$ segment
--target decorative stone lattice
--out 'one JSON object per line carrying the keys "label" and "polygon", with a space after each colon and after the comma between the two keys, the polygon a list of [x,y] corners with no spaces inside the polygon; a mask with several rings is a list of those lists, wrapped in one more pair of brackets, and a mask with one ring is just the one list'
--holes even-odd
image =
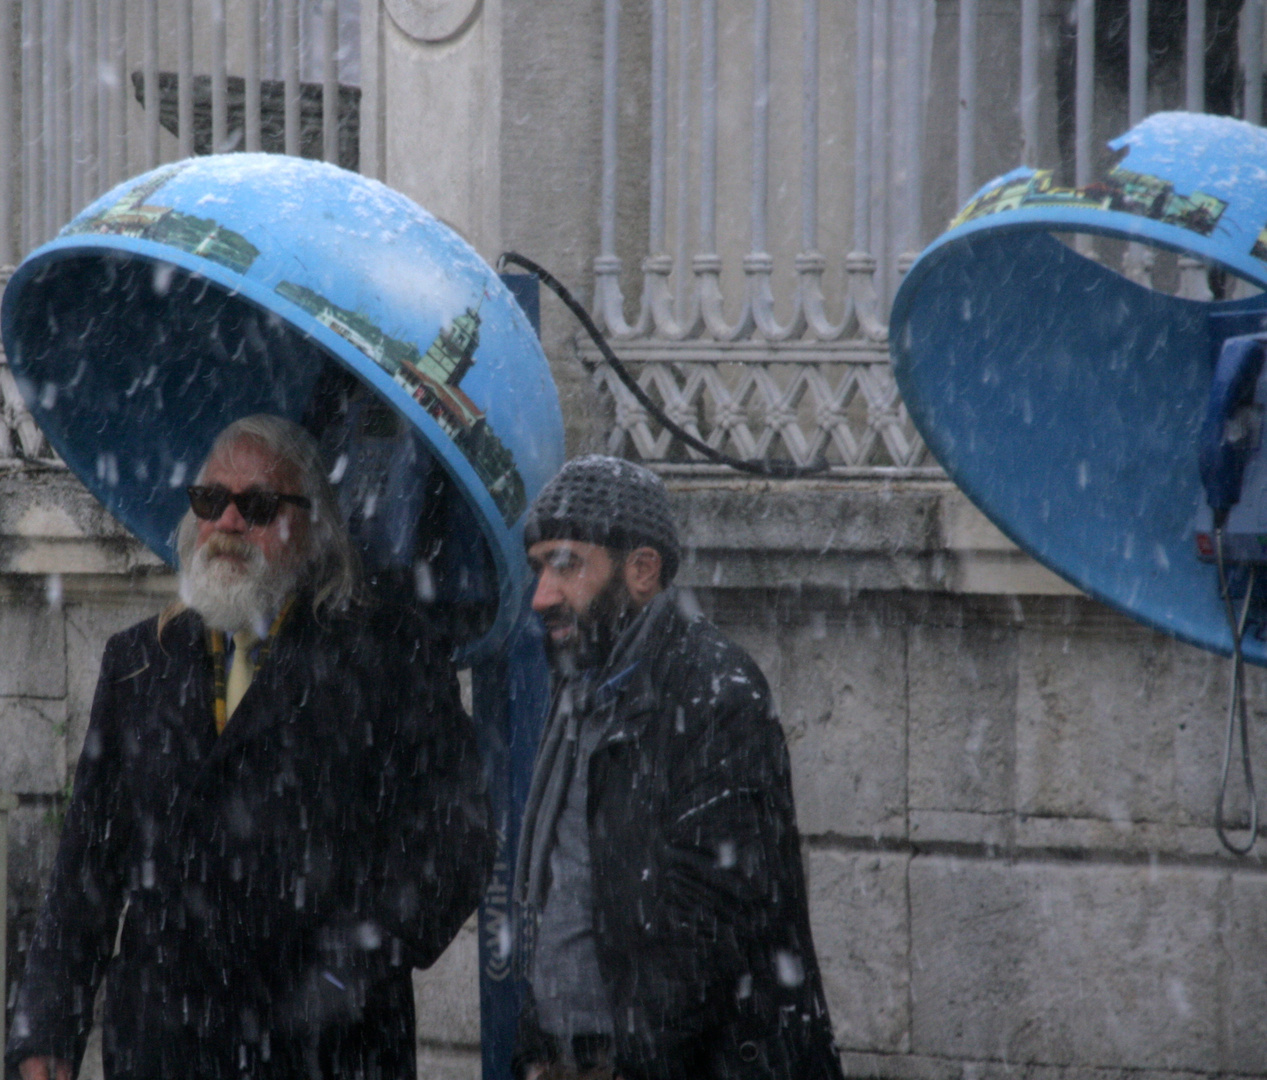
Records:
{"label": "decorative stone lattice", "polygon": [[[779,347],[763,342],[736,343],[728,346],[709,342],[678,345],[623,343],[619,352],[642,389],[677,424],[715,449],[745,459],[785,459],[805,466],[824,459],[834,472],[938,471],[899,398],[884,348],[863,342],[833,344],[801,343]],[[594,351],[587,349],[581,355],[594,366],[594,380],[613,403],[614,423],[607,442],[608,451],[655,463],[706,463],[702,455],[681,445],[638,401]]]}

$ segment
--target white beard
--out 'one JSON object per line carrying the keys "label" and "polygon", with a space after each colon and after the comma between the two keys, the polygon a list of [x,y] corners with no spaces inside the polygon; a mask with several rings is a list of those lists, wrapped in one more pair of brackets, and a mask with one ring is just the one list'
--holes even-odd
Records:
{"label": "white beard", "polygon": [[[281,565],[269,566],[260,550],[251,544],[216,534],[195,550],[188,566],[182,566],[179,591],[181,600],[200,615],[207,626],[231,634],[248,629],[260,638],[266,637],[274,619],[288,598],[297,588],[301,575],[301,565],[298,560],[289,560]],[[217,554],[222,547],[245,556],[245,566],[234,559]]]}

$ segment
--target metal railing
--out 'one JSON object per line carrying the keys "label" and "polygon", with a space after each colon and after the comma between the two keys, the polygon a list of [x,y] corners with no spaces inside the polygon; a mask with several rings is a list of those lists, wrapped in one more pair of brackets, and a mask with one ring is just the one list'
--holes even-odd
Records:
{"label": "metal railing", "polygon": [[[850,24],[839,7],[809,0],[779,4],[776,20],[769,0],[726,6],[714,0],[651,0],[649,33],[606,0],[600,251],[594,263],[596,317],[633,363],[641,384],[676,420],[719,449],[744,456],[778,453],[804,465],[823,456],[836,472],[918,469],[932,465],[902,408],[887,365],[887,309],[905,268],[981,183],[1018,164],[1054,168],[1066,183],[1084,185],[1107,160],[1106,140],[1158,108],[1206,109],[1211,85],[1223,110],[1259,123],[1262,114],[1263,0],[1245,0],[1235,26],[1209,19],[1206,0],[864,0],[856,0]],[[699,462],[698,454],[677,451],[627,390],[600,366],[595,377],[613,400],[616,414],[608,448],[658,462]],[[1207,296],[1205,266],[1132,247],[1121,258],[1123,270],[1142,283]],[[629,49],[649,53],[649,147],[636,159],[621,127],[634,91],[619,84]],[[638,198],[645,198],[645,249],[639,252],[626,221]],[[1240,68],[1207,71],[1207,57],[1227,57],[1229,47]],[[625,293],[639,294],[631,317]],[[719,142],[729,158],[719,166]]]}
{"label": "metal railing", "polygon": [[[378,176],[382,149],[378,122],[361,123],[361,0],[33,0],[0,0],[0,264],[3,281],[20,256],[51,238],[81,207],[129,176],[196,153],[264,150],[320,158]],[[11,373],[0,354],[0,461],[57,461],[24,405]],[[372,122],[381,103],[375,79],[368,82],[365,104]]]}
{"label": "metal railing", "polygon": [[0,165],[0,264],[8,264],[50,237],[85,204],[126,177],[195,153],[262,149],[321,158],[355,168],[359,162],[359,2],[353,0],[67,0],[0,0],[0,145],[7,151]]}
{"label": "metal railing", "polygon": [[[835,470],[908,470],[932,467],[895,391],[887,365],[887,307],[907,265],[980,183],[1018,163],[1054,168],[1065,183],[1085,183],[1106,160],[1105,140],[1160,107],[1234,112],[1255,123],[1263,116],[1263,0],[1245,0],[1233,25],[1213,0],[862,0],[846,5],[813,0],[647,0],[648,7],[604,0],[599,236],[593,304],[596,318],[636,367],[644,387],[687,427],[731,453],[784,455],[805,464],[823,455]],[[79,207],[126,176],[191,153],[263,149],[325,158],[381,176],[385,109],[381,49],[384,4],[345,0],[0,0],[0,178],[0,266],[51,236]],[[676,451],[628,392],[600,368],[596,376],[615,400],[610,448],[661,463],[698,461]],[[1204,267],[1133,247],[1115,257],[1134,279],[1200,296],[1206,288]],[[7,374],[0,369],[0,456],[40,454]]]}

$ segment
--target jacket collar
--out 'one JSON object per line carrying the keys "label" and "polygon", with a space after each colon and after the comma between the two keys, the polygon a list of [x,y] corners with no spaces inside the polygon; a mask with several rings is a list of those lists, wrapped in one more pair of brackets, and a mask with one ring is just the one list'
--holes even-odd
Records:
{"label": "jacket collar", "polygon": [[[236,746],[285,719],[289,711],[282,702],[291,673],[296,670],[299,654],[305,649],[317,627],[307,597],[300,596],[281,628],[266,661],[259,667],[245,696],[219,737],[212,734],[206,757],[207,764],[220,760]],[[214,676],[205,623],[196,612],[187,611],[174,618],[165,630],[160,645],[160,656],[166,654],[164,671],[167,676],[180,678],[195,674],[192,681],[198,690],[179,712],[187,724],[206,725],[208,732],[214,732]]]}
{"label": "jacket collar", "polygon": [[605,680],[598,692],[610,685],[614,709],[613,721],[601,741],[602,746],[635,738],[646,724],[646,720],[654,711],[660,696],[660,684],[664,676],[660,657],[675,621],[681,618],[678,608],[676,588],[670,587],[654,597],[620,638],[604,671]]}

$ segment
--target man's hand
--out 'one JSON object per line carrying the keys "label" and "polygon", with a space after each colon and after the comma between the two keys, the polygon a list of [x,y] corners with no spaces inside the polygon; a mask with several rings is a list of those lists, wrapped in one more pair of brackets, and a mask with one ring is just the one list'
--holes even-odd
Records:
{"label": "man's hand", "polygon": [[25,1059],[19,1064],[19,1072],[22,1080],[71,1080],[71,1065],[62,1059],[50,1056],[33,1056]]}

